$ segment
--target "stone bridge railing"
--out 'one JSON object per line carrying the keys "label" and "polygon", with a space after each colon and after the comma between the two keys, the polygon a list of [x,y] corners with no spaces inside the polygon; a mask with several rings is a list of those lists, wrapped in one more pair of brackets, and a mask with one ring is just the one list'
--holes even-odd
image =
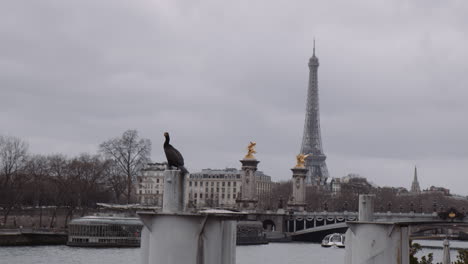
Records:
{"label": "stone bridge railing", "polygon": [[354,212],[311,212],[309,213],[297,213],[293,214],[285,215],[284,219],[285,223],[285,232],[294,232],[306,229],[312,228],[351,221],[356,221],[358,213]]}
{"label": "stone bridge railing", "polygon": [[[273,219],[277,227],[282,226],[283,232],[294,232],[306,229],[345,222],[358,220],[358,212],[328,212],[325,211],[321,212],[291,212],[282,214],[272,213],[256,214],[261,218],[258,220]],[[412,212],[408,213],[397,213],[387,212],[385,213],[374,213],[374,217],[376,222],[407,221],[428,221],[437,219],[437,214],[433,213],[416,213]]]}

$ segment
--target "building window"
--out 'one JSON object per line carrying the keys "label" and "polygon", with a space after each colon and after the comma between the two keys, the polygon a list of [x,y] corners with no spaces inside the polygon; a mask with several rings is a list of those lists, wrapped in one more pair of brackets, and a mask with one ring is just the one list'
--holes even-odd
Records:
{"label": "building window", "polygon": [[200,199],[203,198],[203,193],[200,193]]}
{"label": "building window", "polygon": [[189,185],[191,188],[192,185],[192,181],[189,181]]}
{"label": "building window", "polygon": [[231,182],[228,182],[227,185],[229,188],[231,186]]}
{"label": "building window", "polygon": [[197,182],[196,183],[195,181],[194,186],[197,186]]}

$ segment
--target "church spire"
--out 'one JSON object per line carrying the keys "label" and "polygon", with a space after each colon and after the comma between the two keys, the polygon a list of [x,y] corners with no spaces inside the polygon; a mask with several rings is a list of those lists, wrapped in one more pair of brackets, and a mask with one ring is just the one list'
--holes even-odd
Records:
{"label": "church spire", "polygon": [[417,168],[415,165],[414,174],[414,178],[411,186],[411,190],[410,192],[415,194],[419,194],[421,192],[417,176]]}

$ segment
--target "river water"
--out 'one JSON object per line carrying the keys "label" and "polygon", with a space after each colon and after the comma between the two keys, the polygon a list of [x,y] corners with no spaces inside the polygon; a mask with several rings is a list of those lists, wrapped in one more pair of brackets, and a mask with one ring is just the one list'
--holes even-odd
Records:
{"label": "river water", "polygon": [[[139,263],[140,259],[140,248],[81,248],[62,246],[36,246],[34,247],[0,247],[0,264],[118,264]],[[340,264],[344,263],[344,249],[334,248],[322,248],[319,244],[305,243],[271,243],[267,245],[249,246],[238,246],[236,250],[236,260],[237,264],[315,264]],[[435,262],[441,261],[442,254],[442,250],[435,249],[426,249],[421,253],[425,254],[433,252]],[[456,251],[452,251],[452,260],[455,260]],[[463,243],[463,247],[468,244]],[[441,244],[442,240],[437,242]]]}

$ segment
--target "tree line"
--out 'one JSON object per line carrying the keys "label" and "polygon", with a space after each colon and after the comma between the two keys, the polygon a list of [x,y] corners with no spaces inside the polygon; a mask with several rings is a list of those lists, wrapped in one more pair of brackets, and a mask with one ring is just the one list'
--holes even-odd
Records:
{"label": "tree line", "polygon": [[[450,196],[439,192],[424,192],[417,194],[400,193],[399,188],[391,187],[379,187],[369,184],[365,178],[351,178],[349,181],[341,183],[341,190],[337,193],[331,192],[328,188],[313,186],[306,187],[306,211],[320,211],[337,212],[350,211],[357,212],[359,203],[359,194],[375,194],[374,209],[375,212],[382,212],[405,213],[409,212],[422,213],[428,213],[446,211],[450,208],[454,208],[463,213],[467,213],[468,207],[468,199],[464,198]],[[259,210],[276,210],[279,208],[287,209],[287,204],[292,194],[292,184],[290,180],[277,183],[269,194],[259,198]]]}
{"label": "tree line", "polygon": [[[17,137],[5,136],[0,136],[0,204],[3,214],[3,222],[6,223],[8,216],[13,208],[21,206],[41,207],[46,206],[59,206],[68,208],[70,216],[75,208],[93,208],[98,203],[130,203],[134,201],[134,184],[144,165],[150,161],[151,143],[149,139],[140,138],[136,130],[127,130],[120,136],[104,141],[99,145],[97,153],[93,154],[86,153],[73,157],[68,157],[62,154],[40,155],[30,153],[27,142]],[[452,207],[464,212],[468,205],[468,201],[464,199],[457,199],[438,193],[425,193],[418,195],[399,195],[397,188],[372,186],[363,178],[356,178],[341,184],[341,190],[337,195],[323,188],[307,187],[306,197],[307,211],[357,211],[359,194],[376,194],[375,211],[386,212],[425,212],[442,211]],[[275,210],[279,208],[287,209],[288,200],[291,196],[291,181],[276,183],[271,192],[262,194],[259,198],[258,210]]]}
{"label": "tree line", "polygon": [[133,198],[133,185],[142,167],[150,161],[151,143],[149,139],[140,138],[136,130],[127,130],[121,136],[110,139],[100,144],[98,153],[92,154],[84,153],[74,157],[68,157],[62,154],[40,155],[30,153],[28,143],[20,138],[9,136],[0,136],[0,206],[3,210],[3,223],[6,223],[12,209],[19,206],[32,206],[36,207],[49,206],[62,206],[68,208],[70,216],[75,208],[94,208],[98,202],[109,203],[131,203]]}

